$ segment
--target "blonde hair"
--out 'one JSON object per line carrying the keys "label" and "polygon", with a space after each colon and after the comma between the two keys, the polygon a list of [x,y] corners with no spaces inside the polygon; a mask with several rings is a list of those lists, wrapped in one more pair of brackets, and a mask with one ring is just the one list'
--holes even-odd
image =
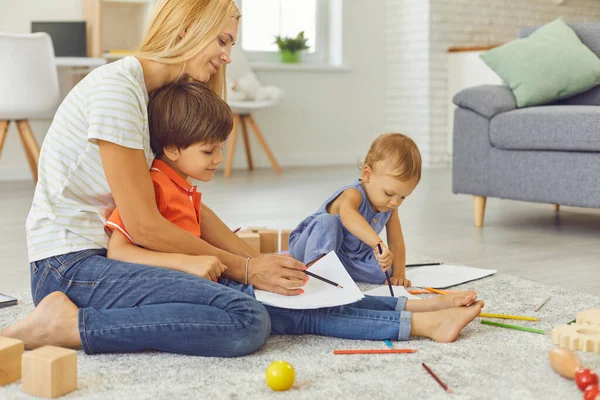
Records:
{"label": "blonde hair", "polygon": [[[135,56],[167,64],[176,64],[183,63],[191,59],[211,43],[225,27],[229,22],[230,18],[240,18],[241,15],[233,0],[160,0],[154,10],[139,51]],[[209,80],[206,84],[218,95],[223,99],[226,92],[226,69],[224,64]],[[181,36],[184,31],[185,35]]]}
{"label": "blonde hair", "polygon": [[365,166],[369,166],[373,169],[377,162],[386,161],[391,166],[394,171],[398,171],[398,173],[392,176],[403,181],[407,181],[415,178],[420,182],[421,175],[422,161],[420,152],[417,146],[413,140],[407,136],[399,133],[390,133],[388,134],[383,134],[373,141],[368,152],[361,169]]}

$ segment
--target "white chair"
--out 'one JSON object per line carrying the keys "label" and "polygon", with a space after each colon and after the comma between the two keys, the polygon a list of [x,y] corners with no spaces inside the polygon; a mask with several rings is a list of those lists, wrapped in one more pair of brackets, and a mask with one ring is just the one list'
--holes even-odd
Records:
{"label": "white chair", "polygon": [[[228,103],[232,110],[234,121],[232,132],[229,139],[226,162],[225,173],[225,177],[230,177],[234,157],[237,138],[238,127],[241,125],[246,155],[249,170],[253,170],[253,165],[249,137],[247,124],[249,124],[253,131],[257,139],[265,152],[277,173],[281,173],[281,169],[267,142],[261,132],[252,115],[253,113],[276,105],[278,101],[274,100],[250,101],[238,101],[228,100]],[[239,79],[252,71],[244,53],[239,46],[234,46],[232,50],[232,62],[227,68],[227,75],[235,80]]]}
{"label": "white chair", "polygon": [[37,171],[40,149],[29,124],[28,119],[42,119],[47,118],[49,113],[54,112],[60,100],[60,91],[52,41],[49,35],[45,33],[25,34],[12,34],[0,33],[0,154],[4,143],[10,121],[15,121],[35,181],[37,182]]}

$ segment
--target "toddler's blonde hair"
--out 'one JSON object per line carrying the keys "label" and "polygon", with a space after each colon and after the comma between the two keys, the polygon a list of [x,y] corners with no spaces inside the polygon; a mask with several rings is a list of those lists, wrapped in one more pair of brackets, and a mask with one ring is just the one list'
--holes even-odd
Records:
{"label": "toddler's blonde hair", "polygon": [[376,163],[383,161],[387,162],[396,173],[392,176],[403,181],[408,181],[416,178],[419,182],[421,178],[422,160],[421,155],[417,146],[413,140],[407,136],[399,133],[383,134],[373,141],[362,165],[361,169],[365,166],[369,166],[374,169]]}

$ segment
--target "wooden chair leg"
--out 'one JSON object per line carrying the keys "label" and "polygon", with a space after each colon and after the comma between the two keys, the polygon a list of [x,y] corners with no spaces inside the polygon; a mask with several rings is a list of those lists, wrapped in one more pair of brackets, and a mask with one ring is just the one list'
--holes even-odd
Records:
{"label": "wooden chair leg", "polygon": [[485,210],[486,202],[486,197],[480,196],[474,196],[474,219],[475,227],[479,228],[483,226]]}
{"label": "wooden chair leg", "polygon": [[38,176],[38,165],[40,153],[40,148],[37,142],[29,124],[28,120],[16,120],[17,125],[25,152],[30,165],[31,170],[35,181],[37,184]]}
{"label": "wooden chair leg", "polygon": [[6,120],[0,120],[0,155],[2,152],[3,146],[5,142],[7,132],[9,124],[10,121]]}
{"label": "wooden chair leg", "polygon": [[558,204],[553,204],[553,208],[554,212],[559,212],[560,208],[560,205]]}
{"label": "wooden chair leg", "polygon": [[258,140],[271,162],[274,168],[277,173],[281,173],[281,169],[262,134],[259,129],[252,115],[248,115],[247,118],[250,125],[254,131],[256,135]]}
{"label": "wooden chair leg", "polygon": [[241,115],[240,118],[243,136],[245,147],[246,156],[249,170],[253,170],[253,164],[252,160],[250,144],[249,137],[246,120],[248,116],[244,115]]}
{"label": "wooden chair leg", "polygon": [[233,126],[231,134],[229,139],[226,164],[225,173],[225,177],[230,177],[231,173],[235,150],[239,120],[240,119],[239,115],[233,115]]}

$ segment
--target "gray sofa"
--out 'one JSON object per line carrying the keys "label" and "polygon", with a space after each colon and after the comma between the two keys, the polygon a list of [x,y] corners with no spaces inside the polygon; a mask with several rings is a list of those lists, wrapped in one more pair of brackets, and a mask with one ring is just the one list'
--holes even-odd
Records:
{"label": "gray sofa", "polygon": [[[474,196],[475,226],[482,227],[487,197],[501,198],[554,204],[557,212],[559,205],[590,207],[600,207],[600,86],[578,95],[548,105],[518,109],[512,92],[508,86],[484,85],[462,90],[456,94],[453,101],[458,107],[455,112],[453,143],[453,192],[459,194],[469,194]],[[585,45],[600,56],[600,24],[596,23],[570,24]],[[519,37],[525,37],[532,33],[536,28],[522,28]]]}

